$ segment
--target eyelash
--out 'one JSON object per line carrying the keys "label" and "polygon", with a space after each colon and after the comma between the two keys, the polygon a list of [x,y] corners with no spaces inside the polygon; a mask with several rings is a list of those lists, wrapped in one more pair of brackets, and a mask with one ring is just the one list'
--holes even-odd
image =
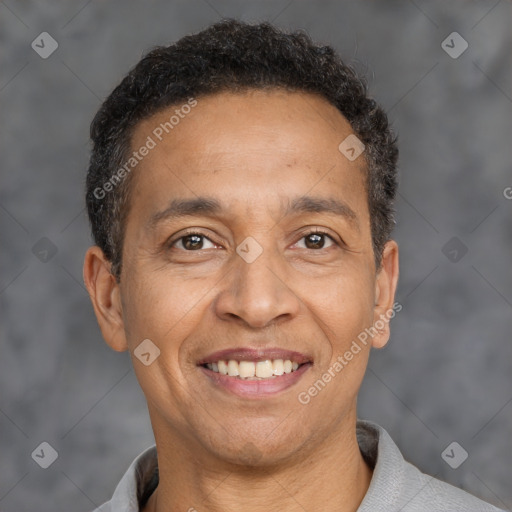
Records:
{"label": "eyelash", "polygon": [[[199,231],[192,229],[188,230],[178,238],[173,240],[169,242],[168,247],[169,249],[173,248],[176,243],[182,240],[188,236],[195,235],[206,238],[213,243],[217,243],[210,239],[207,235]],[[298,240],[300,240],[314,234],[323,235],[327,237],[336,245],[340,245],[328,232],[320,228],[316,228],[300,236],[302,237]],[[186,252],[200,252],[202,249],[195,251],[191,251],[183,250]],[[309,249],[317,252],[323,249]]]}

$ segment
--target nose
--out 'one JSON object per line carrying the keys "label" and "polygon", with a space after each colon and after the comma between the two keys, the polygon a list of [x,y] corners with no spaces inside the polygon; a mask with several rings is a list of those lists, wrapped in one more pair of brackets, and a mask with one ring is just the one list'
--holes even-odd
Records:
{"label": "nose", "polygon": [[233,268],[226,276],[225,286],[217,297],[215,304],[216,313],[220,318],[231,321],[235,319],[252,328],[261,328],[294,318],[299,313],[301,302],[298,296],[294,291],[293,283],[289,282],[289,275],[286,271],[284,264],[280,264],[278,257],[275,253],[269,250],[265,250],[256,260],[249,263],[237,255],[234,256]]}

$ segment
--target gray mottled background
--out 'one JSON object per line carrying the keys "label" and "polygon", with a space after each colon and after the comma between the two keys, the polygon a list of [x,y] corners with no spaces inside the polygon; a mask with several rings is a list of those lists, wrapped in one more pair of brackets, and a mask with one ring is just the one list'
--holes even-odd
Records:
{"label": "gray mottled background", "polygon": [[[511,261],[512,161],[511,24],[512,5],[509,0],[465,1],[313,2],[309,1],[237,2],[216,0],[172,1],[7,1],[0,1],[0,36],[1,54],[0,99],[2,113],[0,223],[2,233],[0,291],[2,313],[0,373],[0,510],[8,512],[88,511],[108,498],[134,456],[154,441],[144,399],[135,379],[128,354],[112,352],[102,340],[82,279],[82,258],[90,242],[84,209],[83,184],[88,158],[88,126],[101,101],[150,46],[171,42],[226,16],[252,21],[271,20],[284,28],[304,28],[318,41],[332,44],[369,79],[371,91],[388,111],[399,137],[401,186],[396,234],[401,250],[401,276],[397,298],[404,306],[392,323],[392,338],[385,350],[374,351],[360,397],[359,416],[384,425],[410,462],[503,508],[512,508],[512,379],[511,316],[512,288]],[[449,467],[440,454],[454,440],[470,454],[458,470]],[[58,451],[58,459],[47,469],[42,469],[30,455],[45,440]],[[470,46],[457,58],[452,58],[441,45],[451,32],[458,32]],[[58,42],[58,49],[45,60],[30,45],[44,31]],[[459,51],[461,41],[447,42]]]}

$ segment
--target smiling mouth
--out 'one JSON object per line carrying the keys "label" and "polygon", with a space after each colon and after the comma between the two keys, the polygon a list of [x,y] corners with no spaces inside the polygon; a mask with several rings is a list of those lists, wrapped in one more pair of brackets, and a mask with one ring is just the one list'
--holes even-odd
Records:
{"label": "smiling mouth", "polygon": [[214,362],[202,364],[201,366],[210,370],[215,373],[241,380],[269,380],[277,378],[283,375],[292,373],[296,371],[302,366],[310,363],[304,363],[300,364],[289,359],[270,359],[258,361],[248,361],[244,360],[240,361],[232,360],[221,360]]}

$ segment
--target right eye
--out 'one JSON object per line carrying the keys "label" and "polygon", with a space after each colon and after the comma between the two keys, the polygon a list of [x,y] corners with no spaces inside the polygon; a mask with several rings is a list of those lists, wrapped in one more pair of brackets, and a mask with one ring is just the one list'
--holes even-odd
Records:
{"label": "right eye", "polygon": [[[206,248],[206,249],[215,247],[215,244],[205,235],[201,233],[195,232],[190,232],[173,241],[170,245],[170,248],[177,247],[188,252],[195,251]],[[204,240],[207,240],[213,247],[204,247]]]}

